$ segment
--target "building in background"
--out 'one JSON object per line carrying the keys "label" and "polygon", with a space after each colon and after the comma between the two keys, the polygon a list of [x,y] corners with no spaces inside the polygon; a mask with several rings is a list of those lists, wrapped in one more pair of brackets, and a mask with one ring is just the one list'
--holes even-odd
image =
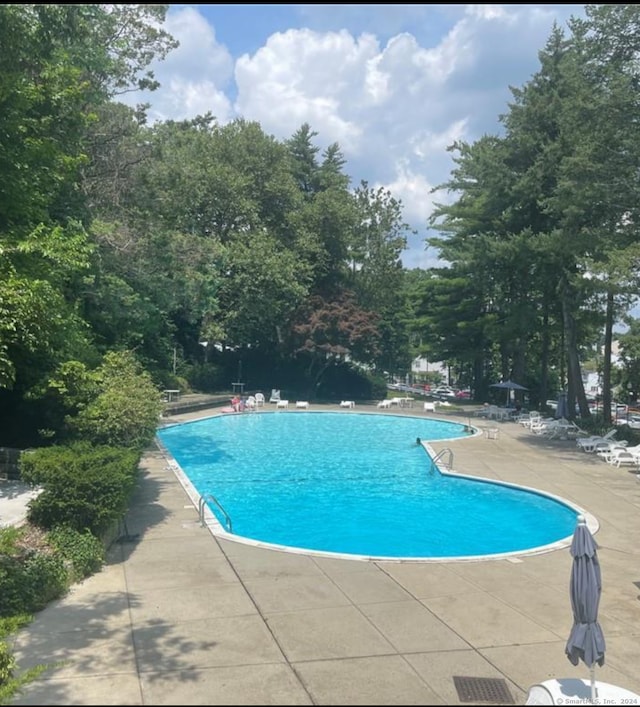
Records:
{"label": "building in background", "polygon": [[435,361],[431,361],[423,357],[417,357],[412,361],[410,377],[413,379],[407,383],[433,382],[438,383],[449,383],[449,371],[446,363]]}

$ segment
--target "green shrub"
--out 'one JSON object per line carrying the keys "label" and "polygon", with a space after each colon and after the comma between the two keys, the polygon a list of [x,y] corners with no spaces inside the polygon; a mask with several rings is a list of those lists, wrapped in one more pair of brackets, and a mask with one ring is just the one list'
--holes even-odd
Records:
{"label": "green shrub", "polygon": [[10,705],[14,697],[28,684],[32,682],[43,672],[50,667],[45,664],[35,666],[25,671],[18,676],[14,676],[16,669],[16,662],[14,657],[11,652],[10,647],[4,642],[0,641],[0,705]]}
{"label": "green shrub", "polygon": [[23,593],[25,583],[23,565],[19,558],[11,557],[4,555],[0,555],[0,594],[2,598],[0,605],[0,617],[8,617],[22,613],[29,613],[28,605],[30,604],[31,592]]}
{"label": "green shrub", "polygon": [[42,492],[29,503],[28,520],[49,531],[59,526],[71,528],[81,532],[87,530],[99,538],[124,515],[135,483],[140,455],[135,449],[119,449],[106,446],[93,447],[85,443],[77,443],[69,446],[57,446],[32,450],[21,455],[20,464],[21,476],[27,483],[44,486]]}
{"label": "green shrub", "polygon": [[33,616],[29,612],[24,614],[19,614],[7,617],[0,617],[0,639],[3,639],[31,623]]}
{"label": "green shrub", "polygon": [[371,387],[370,390],[371,394],[369,399],[377,400],[386,398],[388,390],[386,381],[383,376],[370,375],[369,378]]}
{"label": "green shrub", "polygon": [[[64,565],[62,557],[56,554],[51,554],[40,552],[36,552],[24,562],[24,575],[27,586],[31,587],[32,604],[25,608],[32,612],[38,611],[46,607],[49,602],[60,597],[65,594],[70,584],[68,573]],[[16,613],[25,613],[21,611]]]}
{"label": "green shrub", "polygon": [[340,363],[328,367],[323,374],[316,391],[317,400],[340,400],[344,399],[363,400],[370,400],[386,396],[386,383],[382,378],[378,378],[348,364]]}
{"label": "green shrub", "polygon": [[73,572],[69,578],[70,584],[79,581],[100,570],[105,560],[105,551],[103,542],[88,531],[81,532],[69,527],[58,527],[49,533],[49,541],[60,553],[63,559],[69,563]]}
{"label": "green shrub", "polygon": [[185,373],[190,387],[204,393],[211,393],[220,390],[229,390],[231,379],[227,377],[223,368],[211,363],[206,364],[196,364],[186,369]]}
{"label": "green shrub", "polygon": [[3,641],[0,641],[0,685],[6,685],[13,677],[16,665],[16,661],[7,643]]}
{"label": "green shrub", "polygon": [[[44,664],[34,666],[16,676],[18,667],[10,646],[7,642],[0,640],[0,705],[8,705],[25,686],[34,680],[45,670],[52,666]],[[33,617],[25,614],[0,619],[0,639],[10,636],[31,622]],[[61,661],[53,665],[62,665]]]}
{"label": "green shrub", "polygon": [[10,557],[6,555],[0,556],[0,595],[2,599],[0,606],[0,616],[7,617],[39,611],[51,601],[63,595],[69,586],[69,578],[61,556],[37,551],[29,554],[25,557]]}
{"label": "green shrub", "polygon": [[164,407],[160,391],[156,388],[150,375],[144,371],[132,353],[124,351],[106,353],[102,364],[93,374],[92,384],[98,392],[79,411],[77,415],[68,417],[67,422],[69,430],[75,437],[96,444],[137,448],[141,449],[150,443],[154,438],[160,415]]}
{"label": "green shrub", "polygon": [[14,555],[17,551],[17,543],[23,532],[20,528],[11,526],[0,529],[0,555]]}
{"label": "green shrub", "polygon": [[627,440],[629,446],[634,446],[640,443],[640,432],[637,428],[633,428],[626,424],[618,425],[618,432],[616,436],[617,439],[622,439]]}

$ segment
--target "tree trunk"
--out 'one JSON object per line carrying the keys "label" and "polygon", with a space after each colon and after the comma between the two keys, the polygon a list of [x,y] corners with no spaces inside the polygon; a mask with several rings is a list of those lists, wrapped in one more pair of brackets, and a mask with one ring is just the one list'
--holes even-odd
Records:
{"label": "tree trunk", "polygon": [[539,388],[542,401],[548,399],[548,378],[550,350],[549,311],[549,304],[545,299],[543,312],[542,335],[540,362],[540,384]]}
{"label": "tree trunk", "polygon": [[581,371],[577,341],[576,325],[571,306],[575,298],[570,296],[569,285],[564,275],[559,287],[562,309],[564,337],[566,351],[568,388],[567,386],[568,414],[569,419],[575,419],[577,401],[581,417],[586,418],[590,416],[590,411],[586,397]]}
{"label": "tree trunk", "polygon": [[602,391],[603,413],[603,419],[605,423],[610,424],[612,420],[611,399],[611,356],[612,350],[613,326],[614,296],[612,290],[608,290],[607,295],[606,306],[605,331],[602,373]]}
{"label": "tree trunk", "polygon": [[475,351],[477,352],[473,360],[472,365],[473,369],[472,373],[473,377],[472,391],[475,400],[482,400],[486,398],[487,390],[485,371],[485,344],[484,339],[481,335],[476,341]]}

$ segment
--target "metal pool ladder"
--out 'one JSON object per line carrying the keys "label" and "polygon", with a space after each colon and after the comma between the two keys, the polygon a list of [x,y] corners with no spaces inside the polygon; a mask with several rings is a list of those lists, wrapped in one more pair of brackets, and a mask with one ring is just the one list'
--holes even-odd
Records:
{"label": "metal pool ladder", "polygon": [[198,509],[201,527],[205,527],[204,516],[204,511],[207,501],[212,501],[218,508],[224,516],[228,532],[232,532],[232,522],[230,517],[218,500],[211,494],[207,494],[200,497],[198,504]]}
{"label": "metal pool ladder", "polygon": [[437,469],[437,462],[446,454],[448,454],[448,461],[446,462],[446,466],[449,470],[453,469],[453,451],[448,447],[442,449],[432,460],[432,470],[435,466]]}

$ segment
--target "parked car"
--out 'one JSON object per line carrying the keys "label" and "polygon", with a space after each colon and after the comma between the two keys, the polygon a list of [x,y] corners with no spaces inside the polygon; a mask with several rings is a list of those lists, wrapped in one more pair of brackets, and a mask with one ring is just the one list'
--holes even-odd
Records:
{"label": "parked car", "polygon": [[633,429],[640,429],[640,415],[634,414],[622,417],[616,418],[616,424],[621,425],[626,425]]}
{"label": "parked car", "polygon": [[437,399],[446,400],[452,400],[456,398],[456,393],[452,388],[445,386],[440,386],[431,391],[431,395]]}

